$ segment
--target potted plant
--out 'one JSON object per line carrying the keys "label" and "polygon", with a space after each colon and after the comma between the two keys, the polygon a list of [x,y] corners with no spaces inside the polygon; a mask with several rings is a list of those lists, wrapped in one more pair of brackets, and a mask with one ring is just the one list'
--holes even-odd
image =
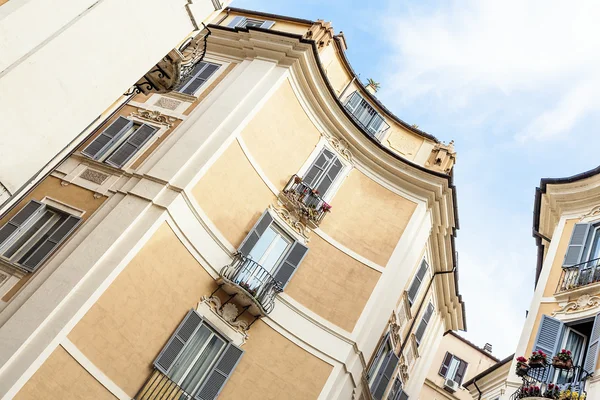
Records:
{"label": "potted plant", "polygon": [[298,176],[295,176],[294,178],[294,182],[297,184],[301,183],[302,182],[302,178]]}
{"label": "potted plant", "polygon": [[562,349],[557,355],[553,357],[552,362],[554,367],[558,369],[570,369],[573,367],[573,363],[571,353],[571,351],[564,349]]}
{"label": "potted plant", "polygon": [[323,202],[322,206],[322,210],[325,212],[330,212],[332,207],[331,205],[325,202]]}
{"label": "potted plant", "polygon": [[541,390],[539,386],[535,386],[531,385],[532,386],[526,386],[521,388],[521,392],[520,393],[519,398],[538,397],[541,396]]}
{"label": "potted plant", "polygon": [[516,370],[516,374],[521,377],[527,374],[529,367],[527,363],[527,359],[525,357],[521,356],[517,358]]}
{"label": "potted plant", "polygon": [[528,361],[529,367],[532,368],[543,368],[547,366],[547,356],[542,350],[538,350],[533,352]]}
{"label": "potted plant", "polygon": [[544,398],[554,399],[555,400],[559,399],[560,394],[560,390],[558,386],[552,383],[549,383],[544,394]]}

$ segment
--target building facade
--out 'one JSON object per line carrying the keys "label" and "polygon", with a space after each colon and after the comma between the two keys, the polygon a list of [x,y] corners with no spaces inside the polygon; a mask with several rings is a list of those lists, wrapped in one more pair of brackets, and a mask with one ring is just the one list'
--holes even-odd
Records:
{"label": "building facade", "polygon": [[16,200],[0,220],[0,398],[189,399],[417,399],[444,331],[465,328],[464,307],[458,291],[454,238],[458,223],[452,172],[455,150],[393,116],[357,78],[345,57],[346,40],[327,23],[227,8],[199,33],[191,29],[173,42],[157,65],[131,80],[136,90],[120,105],[103,113],[103,119],[58,166]]}
{"label": "building facade", "polygon": [[[533,230],[538,248],[538,259],[534,294],[515,355],[509,362],[510,367],[502,367],[504,377],[499,380],[496,372],[488,377],[480,377],[478,385],[490,387],[481,395],[472,384],[469,388],[474,398],[489,399],[514,399],[537,386],[543,396],[555,384],[565,398],[600,399],[600,385],[598,381],[598,350],[600,334],[600,292],[598,262],[600,258],[598,226],[600,222],[600,167],[571,177],[554,179],[542,179],[535,196]],[[547,355],[548,365],[542,368],[532,368],[522,377],[516,375],[518,356],[529,358],[533,351],[541,351]],[[562,369],[551,359],[564,349],[571,352],[573,368]]]}
{"label": "building facade", "polygon": [[430,368],[419,396],[419,400],[472,400],[471,394],[461,385],[473,377],[488,369],[500,361],[491,354],[491,347],[488,343],[483,349],[466,340],[454,332],[450,331],[444,334]]}

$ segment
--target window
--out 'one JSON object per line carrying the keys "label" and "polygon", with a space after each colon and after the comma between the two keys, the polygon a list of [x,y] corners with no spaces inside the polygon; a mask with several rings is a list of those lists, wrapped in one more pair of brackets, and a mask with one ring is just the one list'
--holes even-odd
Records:
{"label": "window", "polygon": [[394,352],[388,332],[384,337],[371,364],[367,377],[372,397],[376,400],[380,400],[382,399],[387,388],[392,379],[395,370],[399,362],[399,358]]}
{"label": "window", "polygon": [[177,90],[178,92],[190,95],[194,95],[203,84],[219,69],[220,65],[212,63],[204,62],[198,62],[192,70],[190,76],[186,78],[183,82],[181,82]]}
{"label": "window", "polygon": [[402,383],[399,377],[397,376],[394,381],[393,385],[388,394],[387,400],[408,400],[408,396],[402,389]]}
{"label": "window", "polygon": [[321,198],[323,198],[331,187],[337,177],[340,173],[343,167],[343,165],[339,159],[335,156],[333,152],[325,148],[324,147],[318,155],[306,173],[303,182],[311,188],[316,190]]}
{"label": "window", "polygon": [[16,265],[30,272],[36,270],[70,234],[80,222],[80,218],[49,206],[35,200],[31,200],[0,229],[0,258],[8,262]]}
{"label": "window", "polygon": [[275,23],[274,21],[254,19],[240,16],[235,16],[229,24],[228,27],[233,28],[255,28],[270,29]]}
{"label": "window", "polygon": [[81,153],[86,156],[100,162],[119,168],[123,167],[157,132],[157,128],[149,125],[136,122],[124,117],[120,116],[89,144]]}
{"label": "window", "polygon": [[446,379],[454,380],[459,386],[461,385],[466,372],[467,365],[469,364],[448,352],[447,351],[440,369],[439,374]]}
{"label": "window", "polygon": [[181,398],[207,399],[215,399],[220,392],[242,356],[244,352],[222,335],[206,321],[194,310],[190,310],[182,322],[154,362],[154,366],[161,372],[167,376],[183,390],[187,393],[189,397],[182,396]]}
{"label": "window", "polygon": [[408,300],[410,305],[412,305],[416,299],[421,285],[427,272],[428,268],[428,263],[423,259],[409,288],[408,293]]}
{"label": "window", "polygon": [[238,251],[255,261],[265,270],[269,272],[275,280],[280,282],[284,288],[285,287],[306,255],[308,248],[303,244],[297,241],[275,222],[273,217],[267,209],[262,215],[239,247]]}
{"label": "window", "polygon": [[382,133],[386,131],[389,127],[380,114],[355,90],[348,98],[346,102],[345,107],[351,114],[357,123],[370,134],[370,135],[379,139]]}
{"label": "window", "polygon": [[434,310],[434,305],[430,302],[426,310],[423,315],[421,320],[416,331],[415,336],[418,345],[420,345],[421,341],[423,337]]}

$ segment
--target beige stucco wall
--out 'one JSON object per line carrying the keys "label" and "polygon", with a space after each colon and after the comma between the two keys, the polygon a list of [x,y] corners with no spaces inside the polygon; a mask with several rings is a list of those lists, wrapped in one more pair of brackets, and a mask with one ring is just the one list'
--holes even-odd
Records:
{"label": "beige stucco wall", "polygon": [[381,274],[341,252],[317,235],[313,235],[309,244],[309,251],[301,265],[284,291],[305,306],[321,316],[348,331],[352,330],[372,292]]}
{"label": "beige stucco wall", "polygon": [[240,244],[264,210],[274,201],[275,197],[256,172],[244,154],[238,143],[234,142],[209,169],[192,190],[193,196],[198,202],[200,206],[223,235],[236,247]]}
{"label": "beige stucco wall", "polygon": [[544,297],[552,297],[556,291],[562,271],[562,266],[564,259],[575,224],[579,221],[575,219],[565,221],[565,226],[559,239],[558,247],[552,264],[552,268],[549,275],[544,292]]}
{"label": "beige stucco wall", "polygon": [[108,390],[98,382],[59,345],[52,353],[49,357],[22,388],[14,398],[18,400],[55,400],[72,400],[86,400],[90,399],[101,400],[112,400],[117,399]]}
{"label": "beige stucco wall", "polygon": [[250,333],[250,339],[243,347],[245,352],[236,369],[218,399],[278,400],[283,399],[316,399],[321,391],[333,367],[304,350],[284,337],[260,320],[252,326]]}
{"label": "beige stucco wall", "polygon": [[415,203],[400,196],[383,187],[354,168],[350,173],[331,202],[333,208],[323,221],[321,227],[325,232],[345,246],[381,266],[385,266],[416,207]]}
{"label": "beige stucco wall", "polygon": [[425,140],[421,137],[394,124],[389,129],[386,133],[384,144],[404,157],[409,160],[414,160],[417,153],[423,144]]}
{"label": "beige stucco wall", "polygon": [[209,295],[216,286],[212,278],[192,256],[178,239],[170,228],[165,223],[156,232],[69,334],[69,338],[93,363],[130,396],[134,396],[150,374],[153,361],[189,309],[195,307],[203,295]]}
{"label": "beige stucco wall", "polygon": [[[334,46],[329,46],[328,48],[322,51],[320,55],[322,60],[326,57],[328,60],[325,66],[327,76],[333,88],[338,96],[339,96],[353,78],[353,77],[345,67],[342,62],[340,54],[335,50]],[[344,94],[344,99],[347,94],[352,92],[347,90]],[[330,52],[332,54],[326,54]]]}
{"label": "beige stucco wall", "polygon": [[320,138],[320,134],[305,112],[296,97],[290,84],[287,79],[275,92],[242,132],[242,136],[250,152],[266,175],[269,180],[281,191],[292,175],[297,173],[314,149]]}

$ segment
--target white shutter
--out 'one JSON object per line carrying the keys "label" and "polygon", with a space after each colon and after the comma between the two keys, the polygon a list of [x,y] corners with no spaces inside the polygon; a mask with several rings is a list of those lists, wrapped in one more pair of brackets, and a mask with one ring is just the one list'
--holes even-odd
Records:
{"label": "white shutter", "polygon": [[240,360],[244,352],[232,343],[229,343],[219,359],[208,375],[206,379],[194,397],[197,400],[215,400],[219,394]]}
{"label": "white shutter", "polygon": [[589,340],[588,349],[583,365],[583,369],[590,374],[594,373],[596,369],[599,350],[600,342],[600,313],[595,318],[593,327],[591,335]]}
{"label": "white shutter", "polygon": [[241,27],[245,26],[246,18],[241,16],[235,16],[228,25],[228,27],[233,28],[237,27]]}
{"label": "white shutter", "polygon": [[266,20],[261,24],[260,28],[266,29],[270,29],[275,23],[275,21]]}
{"label": "white shutter", "polygon": [[580,263],[586,260],[582,260],[584,250],[588,235],[591,229],[591,224],[576,224],[573,230],[568,248],[564,258],[563,267],[568,267]]}
{"label": "white shutter", "polygon": [[196,311],[192,309],[187,314],[158,356],[154,362],[154,366],[161,372],[166,375],[169,370],[176,360],[187,342],[203,323],[203,319]]}

